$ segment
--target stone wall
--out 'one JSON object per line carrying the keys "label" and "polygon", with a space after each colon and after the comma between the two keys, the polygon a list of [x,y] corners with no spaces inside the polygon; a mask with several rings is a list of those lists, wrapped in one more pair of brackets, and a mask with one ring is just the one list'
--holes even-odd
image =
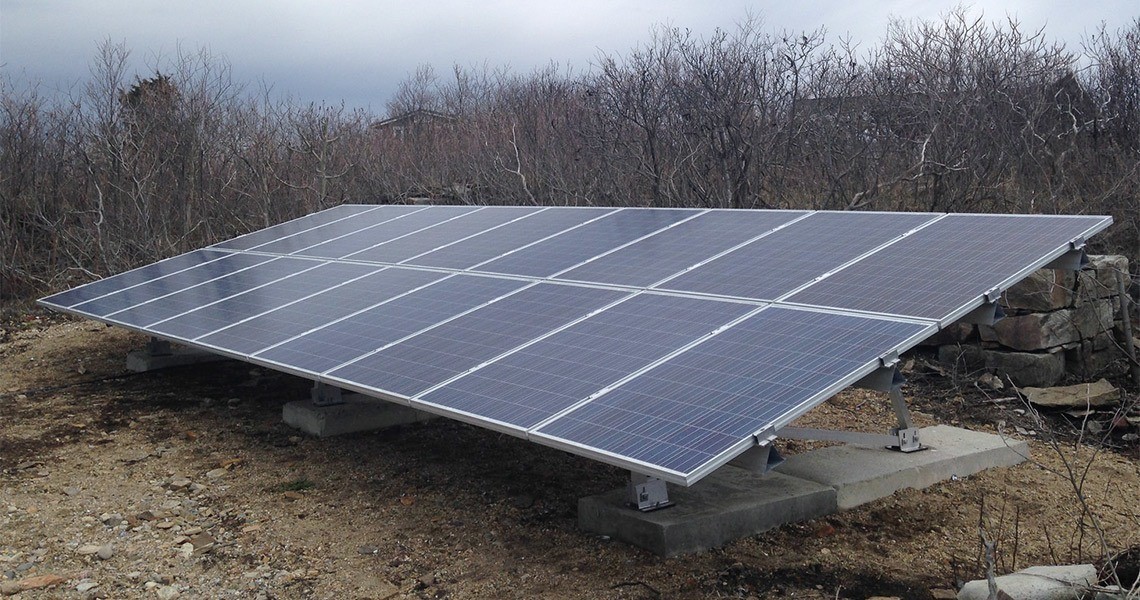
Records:
{"label": "stone wall", "polygon": [[961,372],[971,373],[992,372],[1020,386],[1049,387],[1068,376],[1085,382],[1106,373],[1126,367],[1121,350],[1124,342],[1116,277],[1117,272],[1124,274],[1126,289],[1130,282],[1127,259],[1122,256],[1102,255],[1089,257],[1090,263],[1080,272],[1052,269],[1040,269],[1007,291],[1001,302],[1007,317],[992,326],[958,323],[946,328],[924,344],[937,346],[940,362]]}

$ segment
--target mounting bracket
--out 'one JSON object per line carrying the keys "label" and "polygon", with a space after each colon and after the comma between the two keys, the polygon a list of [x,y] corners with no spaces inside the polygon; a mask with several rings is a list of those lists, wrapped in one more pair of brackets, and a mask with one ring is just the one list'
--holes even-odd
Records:
{"label": "mounting bracket", "polygon": [[[920,443],[919,430],[914,424],[901,391],[901,385],[906,382],[892,362],[873,372],[855,385],[862,387],[887,392],[894,412],[898,420],[898,427],[891,428],[886,434],[880,434],[811,428],[785,427],[777,432],[777,436],[789,439],[824,441],[837,441],[862,446],[885,447],[904,452],[912,452],[925,449]],[[889,387],[884,387],[884,382],[890,382]]]}
{"label": "mounting bracket", "polygon": [[1078,271],[1089,262],[1084,249],[1085,242],[1082,238],[1071,242],[1071,249],[1046,265],[1044,268]]}
{"label": "mounting bracket", "polygon": [[314,406],[331,406],[345,403],[343,396],[343,390],[338,387],[329,385],[319,382],[315,382],[311,391],[311,400]]}
{"label": "mounting bracket", "polygon": [[779,453],[769,442],[765,444],[753,447],[729,461],[727,464],[763,475],[769,472],[784,462],[784,458]]}
{"label": "mounting bracket", "polygon": [[673,502],[669,500],[668,495],[667,483],[660,478],[631,471],[627,489],[628,493],[627,500],[631,506],[643,512],[647,512],[671,506]]}

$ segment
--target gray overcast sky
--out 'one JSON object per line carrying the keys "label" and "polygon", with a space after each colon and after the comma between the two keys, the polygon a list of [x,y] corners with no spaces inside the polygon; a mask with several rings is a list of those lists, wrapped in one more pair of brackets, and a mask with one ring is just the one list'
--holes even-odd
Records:
{"label": "gray overcast sky", "polygon": [[[381,112],[398,83],[423,62],[443,73],[453,64],[507,66],[518,72],[555,62],[584,72],[599,53],[622,54],[648,38],[652,24],[668,24],[706,35],[718,27],[727,29],[750,13],[762,17],[766,29],[800,31],[825,27],[831,40],[847,34],[864,49],[880,40],[891,17],[934,19],[955,5],[951,2],[851,0],[788,1],[698,0],[554,0],[461,2],[454,0],[407,2],[348,0],[325,2],[293,0],[0,0],[0,69],[15,81],[39,81],[45,91],[70,88],[85,79],[98,42],[109,38],[130,48],[137,72],[145,76],[157,56],[171,56],[179,46],[192,52],[202,47],[231,63],[235,80],[254,84],[263,79],[278,93],[306,102],[340,103]],[[982,12],[987,20],[1003,20],[1007,14],[1018,18],[1025,28],[1046,27],[1046,33],[1077,50],[1081,38],[1105,21],[1111,29],[1123,27],[1140,12],[1137,0],[1087,0],[1083,2],[1050,0],[986,0],[967,4],[973,13]]]}

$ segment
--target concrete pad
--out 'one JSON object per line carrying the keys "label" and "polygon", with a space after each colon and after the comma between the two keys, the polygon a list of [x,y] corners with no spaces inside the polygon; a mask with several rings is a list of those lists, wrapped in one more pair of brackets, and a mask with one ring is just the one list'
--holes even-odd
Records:
{"label": "concrete pad", "polygon": [[433,419],[436,416],[409,407],[376,399],[360,394],[346,394],[342,397],[345,403],[326,406],[315,405],[311,400],[293,401],[286,404],[283,408],[283,419],[286,424],[318,437],[326,437],[363,431],[376,430]]}
{"label": "concrete pad", "polygon": [[168,354],[153,354],[146,348],[133,350],[128,353],[126,364],[127,369],[133,372],[143,372],[174,367],[225,360],[224,356],[193,348],[178,346],[171,346]]}
{"label": "concrete pad", "polygon": [[836,512],[835,490],[829,487],[778,473],[762,475],[732,467],[724,467],[689,488],[670,486],[669,495],[675,506],[650,512],[641,512],[626,505],[625,487],[607,493],[579,499],[578,524],[584,530],[605,535],[642,547],[662,556],[673,556],[722,546],[733,540],[765,531],[787,523],[811,519]]}
{"label": "concrete pad", "polygon": [[829,447],[789,457],[777,468],[778,472],[831,487],[836,491],[838,509],[848,509],[890,495],[903,488],[919,489],[956,477],[965,477],[993,467],[1012,466],[1025,461],[1029,455],[1028,444],[1023,441],[942,425],[920,429],[920,442],[929,449],[908,454],[891,450],[842,446]]}

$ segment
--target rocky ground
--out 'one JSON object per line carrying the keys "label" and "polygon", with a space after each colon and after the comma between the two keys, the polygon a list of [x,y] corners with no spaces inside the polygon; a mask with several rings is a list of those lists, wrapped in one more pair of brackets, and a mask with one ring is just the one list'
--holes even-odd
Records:
{"label": "rocky ground", "polygon": [[[1140,542],[1140,450],[1126,429],[1109,431],[1110,449],[1074,442],[1079,429],[1057,414],[1040,423],[1026,409],[994,392],[924,369],[921,358],[910,361],[913,403],[920,424],[945,422],[993,432],[996,428],[1030,440],[1035,461],[887,498],[822,520],[790,525],[695,556],[667,559],[576,529],[576,499],[623,485],[625,473],[591,461],[444,419],[387,431],[320,440],[299,435],[279,422],[282,403],[306,395],[306,381],[231,361],[136,375],[123,370],[125,353],[145,340],[122,330],[20,310],[10,311],[0,324],[0,593],[20,599],[57,598],[864,598],[877,595],[927,599],[983,574],[978,526],[996,542],[999,574],[1034,564],[1087,561]],[[876,430],[890,422],[888,404],[877,394],[846,392],[807,415],[806,424]],[[1084,516],[1070,481],[1081,484],[1089,512]],[[781,450],[803,451],[802,443]]]}

